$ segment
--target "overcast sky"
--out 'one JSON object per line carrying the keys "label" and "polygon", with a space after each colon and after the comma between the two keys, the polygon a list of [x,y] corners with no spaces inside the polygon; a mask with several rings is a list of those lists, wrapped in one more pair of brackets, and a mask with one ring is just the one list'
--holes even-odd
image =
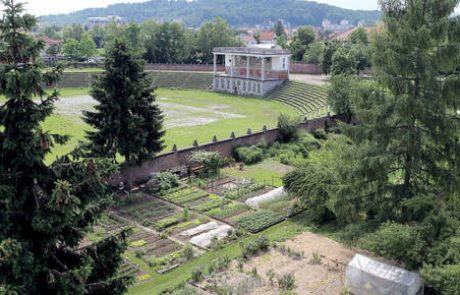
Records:
{"label": "overcast sky", "polygon": [[[64,13],[76,11],[86,8],[93,7],[104,7],[110,4],[132,2],[143,2],[146,0],[23,0],[29,4],[27,4],[28,12],[37,15],[42,15],[58,13]],[[369,10],[378,9],[377,0],[316,0],[316,2],[326,3],[346,8],[357,9],[364,9]],[[247,0],[251,2],[255,0]]]}

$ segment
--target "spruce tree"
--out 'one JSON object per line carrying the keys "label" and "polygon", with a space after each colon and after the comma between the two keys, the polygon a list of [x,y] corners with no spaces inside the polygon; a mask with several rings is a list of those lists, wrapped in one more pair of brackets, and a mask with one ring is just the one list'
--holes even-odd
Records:
{"label": "spruce tree", "polygon": [[89,147],[93,155],[110,158],[115,161],[118,154],[123,156],[127,165],[139,164],[145,160],[151,159],[164,148],[162,138],[164,134],[163,127],[163,115],[158,106],[154,104],[155,100],[150,80],[144,71],[143,64],[131,51],[124,41],[115,40],[107,51],[105,63],[105,73],[94,82],[91,94],[98,103],[94,112],[84,112],[84,120],[96,130],[86,133],[90,143]]}
{"label": "spruce tree", "polygon": [[460,78],[456,72],[459,64],[460,28],[458,19],[451,17],[459,1],[445,0],[393,1],[381,1],[384,18],[384,31],[376,37],[373,63],[374,83],[362,84],[353,100],[354,110],[360,122],[358,126],[344,127],[344,132],[353,142],[352,147],[346,149],[347,153],[340,161],[349,169],[343,172],[334,193],[337,199],[345,199],[351,195],[360,197],[362,201],[356,210],[364,210],[370,218],[376,217],[382,220],[396,220],[404,222],[423,219],[432,214],[439,214],[449,209],[447,202],[460,191],[460,122],[458,114]]}
{"label": "spruce tree", "polygon": [[85,249],[78,249],[81,240],[110,202],[112,197],[105,182],[115,169],[110,162],[98,160],[84,160],[75,163],[64,157],[47,167],[44,159],[51,151],[54,144],[63,144],[68,138],[42,130],[41,125],[53,112],[53,105],[59,94],[55,89],[49,96],[42,85],[53,86],[63,70],[59,68],[46,72],[38,58],[45,45],[27,34],[36,24],[36,20],[32,15],[23,14],[23,4],[8,0],[3,0],[4,11],[0,26],[0,40],[2,61],[0,65],[0,94],[7,99],[0,107],[0,292],[8,294],[121,294],[126,290],[131,278],[118,275],[118,268],[122,261],[121,255],[126,249],[126,231]]}

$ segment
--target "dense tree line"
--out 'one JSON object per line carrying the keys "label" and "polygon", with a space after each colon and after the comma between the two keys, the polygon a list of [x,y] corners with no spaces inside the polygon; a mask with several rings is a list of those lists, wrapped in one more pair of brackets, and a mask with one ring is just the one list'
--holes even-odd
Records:
{"label": "dense tree line", "polygon": [[358,32],[345,47],[340,44],[332,55],[332,85],[330,96],[335,111],[349,115],[353,114],[358,121],[359,125],[340,125],[335,134],[331,134],[319,155],[285,177],[285,186],[291,193],[302,196],[312,219],[320,223],[333,221],[342,227],[342,238],[388,258],[393,259],[410,269],[420,270],[427,285],[433,285],[444,294],[460,294],[460,140],[459,94],[460,80],[457,70],[459,66],[460,22],[451,16],[459,1],[443,0],[397,1],[380,1],[384,17],[383,29],[371,42],[373,79],[367,80],[355,76],[356,65],[349,53],[354,43],[367,43],[365,36]]}
{"label": "dense tree line", "polygon": [[[44,42],[33,37],[30,33],[36,22],[35,17],[24,13],[24,4],[9,0],[3,0],[3,17],[0,23],[0,55],[2,59],[0,66],[0,93],[5,99],[0,108],[0,294],[124,294],[135,278],[120,272],[130,230],[125,229],[89,246],[85,246],[80,243],[93,226],[114,200],[114,189],[108,184],[109,180],[119,169],[118,160],[124,160],[123,165],[134,165],[145,159],[151,159],[162,147],[162,128],[163,116],[158,107],[152,104],[154,97],[135,48],[128,47],[124,41],[114,40],[107,48],[107,57],[104,74],[94,83],[92,95],[99,102],[94,112],[85,112],[85,119],[94,129],[88,133],[88,142],[69,154],[60,158],[48,165],[45,160],[56,144],[65,144],[69,137],[65,135],[52,133],[42,129],[42,123],[52,115],[59,93],[55,86],[62,73],[62,67],[46,69],[38,58],[44,47]],[[81,42],[87,37],[83,33],[68,38]]]}
{"label": "dense tree line", "polygon": [[88,17],[110,15],[117,15],[123,17],[128,21],[141,22],[152,19],[167,21],[178,21],[189,27],[197,28],[215,18],[220,17],[228,21],[230,25],[238,27],[251,26],[262,24],[268,20],[274,20],[283,19],[290,22],[294,26],[310,25],[319,26],[325,17],[336,23],[343,19],[347,19],[353,23],[363,20],[370,26],[380,19],[380,13],[376,11],[356,11],[313,2],[290,0],[259,0],[255,1],[237,0],[200,0],[196,1],[178,0],[173,1],[165,0],[154,0],[143,3],[112,5],[106,8],[100,8],[86,9],[75,13],[62,15],[53,15],[42,17],[42,21],[49,24],[66,25],[75,23],[86,24]]}
{"label": "dense tree line", "polygon": [[125,25],[118,25],[110,22],[106,27],[96,26],[89,29],[77,24],[65,27],[60,31],[54,27],[45,27],[41,29],[40,34],[56,38],[61,38],[64,42],[62,53],[72,60],[84,60],[92,56],[103,53],[96,48],[103,49],[117,38],[122,38],[149,63],[211,63],[213,59],[212,51],[214,47],[237,46],[243,45],[236,35],[238,33],[231,29],[223,19],[218,18],[202,25],[199,30],[190,29],[176,22],[169,22],[159,23],[152,21],[147,21],[140,24],[132,23]]}

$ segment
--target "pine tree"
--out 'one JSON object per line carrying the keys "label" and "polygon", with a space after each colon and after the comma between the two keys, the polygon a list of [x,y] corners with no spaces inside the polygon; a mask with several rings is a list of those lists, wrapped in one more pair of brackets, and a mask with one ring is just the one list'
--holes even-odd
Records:
{"label": "pine tree", "polygon": [[32,15],[23,14],[23,4],[8,0],[3,0],[4,11],[0,26],[0,43],[8,45],[1,47],[2,62],[0,66],[0,93],[7,100],[0,108],[0,293],[55,294],[121,294],[126,290],[131,278],[117,275],[118,268],[122,261],[121,255],[126,249],[126,231],[86,249],[77,249],[81,240],[110,202],[112,197],[105,182],[115,169],[111,162],[96,160],[84,160],[75,163],[64,157],[49,167],[44,163],[54,144],[63,144],[68,137],[50,133],[41,129],[41,124],[52,114],[54,103],[60,94],[55,90],[48,96],[42,85],[53,86],[63,70],[59,68],[46,72],[37,57],[44,48],[43,42],[36,40],[26,33],[36,25],[36,20]]}
{"label": "pine tree", "polygon": [[97,79],[93,86],[92,95],[98,102],[94,112],[84,112],[84,120],[96,130],[88,132],[87,137],[90,141],[90,150],[93,155],[106,157],[115,160],[118,154],[124,157],[126,164],[130,165],[139,164],[145,160],[151,159],[164,148],[162,138],[164,134],[163,127],[163,115],[158,106],[154,104],[156,98],[152,93],[151,82],[144,71],[142,62],[135,57],[124,41],[115,40],[107,52],[105,64],[105,73]]}
{"label": "pine tree", "polygon": [[459,1],[445,0],[395,1],[381,1],[384,18],[384,30],[375,40],[374,61],[373,66],[375,82],[362,85],[353,101],[354,110],[360,122],[359,126],[345,127],[344,132],[354,141],[352,146],[341,160],[348,171],[339,174],[343,176],[335,190],[336,199],[359,196],[362,201],[359,209],[364,210],[370,218],[401,221],[422,220],[431,214],[437,214],[448,209],[447,201],[460,192],[460,119],[457,113],[460,97],[458,93],[460,79],[456,71],[459,65],[458,52],[460,45],[460,24],[457,18],[450,18]]}

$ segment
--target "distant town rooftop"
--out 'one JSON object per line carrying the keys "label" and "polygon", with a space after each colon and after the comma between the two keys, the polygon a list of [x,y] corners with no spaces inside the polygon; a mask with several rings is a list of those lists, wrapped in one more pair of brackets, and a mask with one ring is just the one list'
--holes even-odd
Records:
{"label": "distant town rooftop", "polygon": [[282,56],[291,55],[290,51],[285,49],[267,49],[263,48],[245,47],[222,47],[220,48],[215,48],[214,50],[214,54],[225,54],[248,55],[252,55],[261,56],[259,55],[268,56]]}

